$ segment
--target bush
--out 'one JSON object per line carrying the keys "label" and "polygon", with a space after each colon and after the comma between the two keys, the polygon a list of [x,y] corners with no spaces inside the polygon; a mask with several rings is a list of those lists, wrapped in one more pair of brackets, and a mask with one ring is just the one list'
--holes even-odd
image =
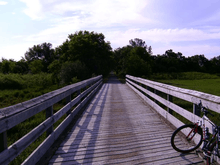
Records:
{"label": "bush", "polygon": [[69,84],[73,82],[74,80],[74,83],[76,79],[80,80],[84,80],[84,79],[88,78],[88,71],[85,65],[79,61],[75,61],[77,62],[67,62],[63,64],[61,70],[60,74],[60,78],[61,84]]}
{"label": "bush", "polygon": [[16,74],[0,74],[0,88],[1,90],[8,89],[22,89],[23,85],[23,82],[20,76]]}
{"label": "bush", "polygon": [[36,75],[28,74],[24,75],[18,74],[0,74],[0,90],[9,89],[22,89],[32,87],[36,87],[34,86],[41,87],[45,87],[43,88],[50,86],[54,84],[51,77],[53,75],[45,73],[41,73],[39,74],[34,74]]}

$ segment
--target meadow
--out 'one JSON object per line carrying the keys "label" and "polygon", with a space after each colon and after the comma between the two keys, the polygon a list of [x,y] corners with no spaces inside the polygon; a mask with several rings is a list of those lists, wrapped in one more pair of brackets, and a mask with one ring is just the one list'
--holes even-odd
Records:
{"label": "meadow", "polygon": [[22,74],[4,74],[0,73],[0,108],[1,108],[16,104],[30,99],[41,95],[59,88],[59,86],[54,83],[53,82],[51,76],[53,75],[45,73],[44,73],[32,75],[30,74],[20,75]]}
{"label": "meadow", "polygon": [[[0,74],[0,108],[6,107],[12,105],[28,100],[49,92],[54,90],[60,88],[61,86],[56,85],[52,80],[51,74],[45,73],[41,73],[39,74],[33,74],[35,75],[27,74],[23,75],[19,74]],[[8,136],[7,142],[9,146],[15,142],[29,132],[43,121],[44,121],[46,116],[45,111],[43,111],[23,122],[19,124],[11,129],[7,131],[7,138]],[[46,137],[46,133],[45,133],[26,149],[13,161],[9,164],[21,164],[28,156]],[[59,110],[62,105],[62,101],[58,104],[54,105],[54,113]],[[57,122],[54,126],[55,129],[62,120]]]}
{"label": "meadow", "polygon": [[192,72],[184,72],[186,73],[182,73],[174,78],[170,79],[164,78],[164,79],[158,76],[156,81],[158,81],[167,84],[183,88],[190,89],[203,92],[206,93],[215,95],[220,96],[220,78],[218,75],[214,75],[206,73]]}
{"label": "meadow", "polygon": [[[218,96],[220,96],[220,78],[218,75],[205,73],[195,72],[185,72],[178,75],[174,74],[154,75],[154,80],[163,83],[187,89],[190,89]],[[173,97],[173,102],[178,105],[188,110],[188,111],[193,112],[193,108],[192,103]],[[216,113],[217,112],[212,112],[214,115],[214,117],[210,116],[211,115],[208,116],[212,121],[218,125],[220,125],[220,114]],[[182,117],[178,114],[174,112],[173,111],[173,115],[185,123],[190,123],[188,120]],[[165,96],[164,96],[162,97],[167,97]]]}

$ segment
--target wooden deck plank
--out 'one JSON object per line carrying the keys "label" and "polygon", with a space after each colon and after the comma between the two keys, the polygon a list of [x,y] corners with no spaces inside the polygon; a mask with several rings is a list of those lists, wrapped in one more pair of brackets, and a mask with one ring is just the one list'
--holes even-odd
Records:
{"label": "wooden deck plank", "polygon": [[195,154],[191,154],[185,155],[177,152],[171,147],[170,140],[173,130],[165,124],[151,107],[147,105],[125,84],[121,84],[116,80],[112,80],[108,83],[104,84],[102,88],[85,110],[83,114],[68,134],[48,164],[128,164],[188,164],[203,163],[201,159]]}

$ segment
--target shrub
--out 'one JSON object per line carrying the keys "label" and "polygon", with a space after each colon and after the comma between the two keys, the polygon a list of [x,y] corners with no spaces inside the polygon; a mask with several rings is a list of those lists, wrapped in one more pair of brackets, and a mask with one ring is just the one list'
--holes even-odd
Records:
{"label": "shrub", "polygon": [[74,79],[77,79],[82,80],[87,78],[88,76],[88,71],[85,65],[79,61],[75,61],[77,62],[67,62],[62,65],[60,74],[60,78],[61,84],[68,84],[73,83],[71,82],[76,80]]}

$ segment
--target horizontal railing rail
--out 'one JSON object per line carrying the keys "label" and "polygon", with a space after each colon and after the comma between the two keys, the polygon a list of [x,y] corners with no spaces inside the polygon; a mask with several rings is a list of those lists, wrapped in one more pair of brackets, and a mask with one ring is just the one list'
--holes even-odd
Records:
{"label": "horizontal railing rail", "polygon": [[[184,124],[184,123],[172,115],[172,111],[174,111],[179,114],[179,115],[192,122],[196,122],[201,118],[195,113],[197,113],[196,109],[196,105],[200,102],[201,99],[203,106],[207,107],[211,110],[215,112],[220,113],[220,97],[218,96],[213,95],[193,90],[181,88],[161,83],[149,80],[136,77],[130,75],[126,75],[126,83],[150,105],[161,115],[176,127],[179,127]],[[172,97],[175,97],[179,99],[192,103],[193,107],[193,113],[172,102]],[[161,92],[167,95],[166,99],[158,94],[160,92]],[[208,126],[210,131],[212,131],[212,126],[207,122],[206,121],[206,126]],[[161,104],[166,107],[166,111],[161,105]]]}
{"label": "horizontal railing rail", "polygon": [[[102,76],[98,76],[93,78],[76,83],[62,88],[48,93],[25,102],[12,106],[0,109],[0,164],[8,164],[14,159],[31,144],[45,132],[47,133],[47,137],[29,156],[22,164],[36,164],[39,160],[47,151],[58,138],[65,129],[72,121],[75,116],[82,108],[92,97],[102,85]],[[12,128],[24,121],[41,112],[46,110],[46,116],[44,121],[27,134],[17,141],[11,145],[7,147],[7,131]],[[66,104],[60,110],[53,114],[53,105],[64,99],[66,99]],[[62,122],[54,131],[53,124],[65,115],[67,114],[66,118]],[[77,92],[79,94],[72,99],[71,95]]]}

